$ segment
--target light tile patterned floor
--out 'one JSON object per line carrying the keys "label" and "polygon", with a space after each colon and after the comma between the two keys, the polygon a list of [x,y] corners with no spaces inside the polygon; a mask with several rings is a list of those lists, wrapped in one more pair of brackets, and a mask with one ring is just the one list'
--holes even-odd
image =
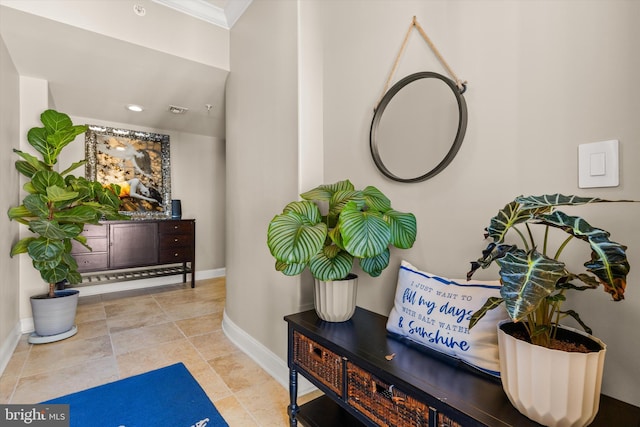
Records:
{"label": "light tile patterned floor", "polygon": [[[76,319],[79,330],[77,336],[55,343],[36,345],[28,344],[26,334],[21,340],[0,380],[0,403],[34,403],[117,380],[182,361],[202,386],[230,426],[244,427],[255,426],[275,427],[288,425],[286,410],[289,392],[278,383],[226,338],[221,329],[222,316],[225,298],[225,278],[197,281],[194,289],[185,284],[81,298]],[[299,404],[319,394],[314,392],[312,396],[299,399]]]}

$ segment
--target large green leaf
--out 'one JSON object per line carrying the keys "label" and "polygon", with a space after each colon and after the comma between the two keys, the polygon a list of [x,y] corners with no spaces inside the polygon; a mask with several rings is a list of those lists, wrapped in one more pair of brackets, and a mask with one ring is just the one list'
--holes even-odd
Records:
{"label": "large green leaf", "polygon": [[346,205],[341,214],[339,220],[339,226],[345,249],[354,256],[361,258],[369,258],[374,257],[381,253],[388,248],[391,240],[391,230],[389,225],[384,219],[380,212],[371,210],[361,212],[353,201]]}
{"label": "large green leaf", "polygon": [[48,133],[45,128],[40,128],[34,127],[29,130],[27,134],[27,139],[30,144],[41,154],[43,158],[43,162],[50,167],[54,164],[56,160],[55,155],[55,149],[48,144],[47,139]]}
{"label": "large green leaf", "polygon": [[275,269],[279,271],[288,276],[294,276],[300,274],[306,267],[308,263],[294,264],[287,264],[281,261],[276,260]]}
{"label": "large green leaf", "polygon": [[36,239],[35,237],[28,237],[23,239],[22,239],[17,242],[13,246],[11,250],[10,255],[12,257],[15,255],[28,252],[28,246],[32,241]]}
{"label": "large green leaf", "polygon": [[626,246],[610,241],[608,232],[591,226],[587,221],[580,217],[570,216],[560,211],[555,211],[550,214],[539,216],[541,222],[560,229],[590,244],[592,251],[592,259],[584,264],[587,269],[598,277],[605,289],[616,301],[624,299],[624,293],[626,285],[626,277],[629,272],[629,265],[626,255]]}
{"label": "large green leaf", "polygon": [[44,125],[47,133],[47,143],[54,148],[53,164],[62,149],[76,138],[76,136],[86,132],[88,126],[82,125],[74,125],[68,115],[50,109],[45,111],[41,115],[41,121]]}
{"label": "large green leaf", "polygon": [[19,161],[19,160],[15,162],[15,167],[20,173],[29,178],[31,178],[38,170],[28,163],[29,162],[23,161]]}
{"label": "large green leaf", "polygon": [[75,237],[82,232],[82,226],[71,224],[60,224],[56,221],[49,221],[45,219],[30,221],[30,227],[32,231],[48,239],[61,240]]}
{"label": "large green leaf", "polygon": [[370,275],[370,276],[375,277],[379,276],[384,269],[389,265],[390,256],[390,252],[388,248],[381,253],[374,257],[360,259],[360,265],[361,269]]}
{"label": "large green leaf", "polygon": [[35,216],[30,210],[23,205],[22,205],[15,207],[11,207],[8,211],[8,217],[12,220],[16,220],[22,218],[31,218]]}
{"label": "large green leaf", "polygon": [[69,274],[69,267],[62,263],[59,263],[55,268],[49,269],[40,269],[41,276],[45,282],[50,283],[58,283],[68,278]]}
{"label": "large green leaf", "polygon": [[26,160],[19,160],[15,162],[15,166],[18,171],[24,175],[30,178],[39,170],[48,170],[46,164],[45,164],[34,156],[28,153],[15,149],[13,151]]}
{"label": "large green leaf", "polygon": [[56,202],[64,202],[73,201],[77,199],[79,194],[78,192],[69,191],[63,188],[56,186],[51,186],[47,188],[47,197],[49,201]]}
{"label": "large green leaf", "polygon": [[554,291],[557,283],[565,274],[565,267],[564,263],[549,258],[532,249],[528,252],[521,250],[508,253],[503,257],[496,260],[500,268],[500,274],[502,285],[500,291],[501,296],[505,301],[507,312],[514,321],[520,321],[539,306],[540,302]]}
{"label": "large green leaf", "polygon": [[75,139],[77,135],[86,132],[87,127],[83,125],[78,125],[74,126],[68,115],[50,109],[43,112],[40,117],[44,127],[40,128],[35,127],[30,129],[27,134],[27,138],[29,142],[38,152],[42,154],[44,163],[49,166],[54,165],[61,150],[67,145]]}
{"label": "large green leaf", "polygon": [[344,279],[348,275],[352,268],[354,259],[352,255],[332,245],[326,247],[311,259],[309,266],[311,272],[314,277],[320,280],[327,281]]}
{"label": "large green leaf", "polygon": [[552,195],[532,196],[522,196],[516,197],[515,202],[519,203],[522,209],[534,209],[552,207],[567,205],[581,205],[591,203],[608,202],[610,201],[598,198],[583,197],[572,195],[567,196],[557,193]]}
{"label": "large green leaf", "polygon": [[516,245],[502,244],[497,244],[492,242],[482,251],[482,257],[475,261],[471,261],[471,270],[467,274],[467,280],[470,280],[475,271],[480,268],[486,269],[496,260],[505,256],[507,253],[519,250]]}
{"label": "large green leaf", "polygon": [[624,299],[624,293],[626,286],[626,277],[630,270],[630,266],[626,257],[626,246],[610,241],[602,236],[595,236],[589,239],[592,249],[592,259],[584,264],[587,269],[598,277],[603,285],[607,293],[611,294],[614,300],[617,301]]}
{"label": "large green leaf", "polygon": [[13,149],[14,153],[18,154],[21,157],[35,170],[42,170],[46,169],[46,165],[36,157],[26,152],[17,149]]}
{"label": "large green leaf", "polygon": [[55,159],[57,157],[63,148],[74,140],[76,136],[85,132],[88,127],[81,125],[77,125],[69,128],[61,129],[52,134],[49,134],[47,138],[48,143],[55,148]]}
{"label": "large green leaf", "polygon": [[487,236],[492,238],[497,243],[502,243],[508,230],[518,223],[522,223],[528,221],[533,217],[534,211],[520,209],[520,205],[515,201],[508,204],[501,210],[490,220],[490,225],[486,228]]}
{"label": "large green leaf", "polygon": [[120,204],[120,197],[119,199],[120,187],[117,185],[113,184],[111,185],[118,188],[106,188],[97,195],[99,203],[110,207],[118,211]]}
{"label": "large green leaf", "polygon": [[48,133],[53,133],[64,130],[68,128],[73,126],[71,119],[68,115],[51,109],[48,109],[41,113],[40,119]]}
{"label": "large green leaf", "polygon": [[47,200],[45,196],[38,194],[30,194],[25,197],[23,201],[24,207],[29,210],[33,214],[41,218],[49,218],[49,210],[47,204]]}
{"label": "large green leaf", "polygon": [[314,224],[308,217],[294,211],[290,210],[273,218],[269,225],[267,233],[267,243],[272,255],[278,260],[288,264],[295,264],[306,263],[321,250],[327,234],[327,229],[326,224],[319,222]]}
{"label": "large green leaf", "polygon": [[65,279],[72,285],[74,284],[78,284],[82,283],[82,279],[83,279],[80,273],[76,270],[74,270],[70,269]]}
{"label": "large green leaf", "polygon": [[309,225],[313,225],[318,223],[322,221],[322,216],[319,209],[315,203],[307,201],[297,201],[289,203],[283,210],[283,213],[294,212],[300,215],[305,219]]}
{"label": "large green leaf", "polygon": [[385,213],[391,209],[391,203],[389,199],[379,190],[375,187],[371,186],[367,186],[362,192],[367,206],[372,209]]}
{"label": "large green leaf", "polygon": [[41,261],[43,262],[59,260],[65,250],[63,242],[56,240],[47,239],[42,236],[31,241],[28,245],[28,252],[31,258],[35,261]]}
{"label": "large green leaf", "polygon": [[57,220],[61,222],[84,223],[91,223],[96,222],[99,218],[99,212],[94,208],[88,205],[78,205],[80,206],[75,206],[69,209],[59,211],[54,213],[53,219]]}
{"label": "large green leaf", "polygon": [[358,209],[363,209],[365,205],[365,200],[362,192],[357,190],[341,190],[334,193],[330,200],[328,216],[329,216],[329,226],[331,227],[335,226],[339,216],[342,212],[347,203],[354,202]]}
{"label": "large green leaf", "polygon": [[65,187],[65,183],[64,179],[61,175],[56,172],[47,170],[43,170],[35,173],[32,178],[32,184],[38,193],[45,194],[47,193],[47,188],[53,186],[61,187]]}
{"label": "large green leaf", "polygon": [[352,191],[355,189],[352,183],[348,180],[344,180],[331,184],[321,185],[300,195],[303,199],[308,200],[329,201],[335,192],[339,191]]}
{"label": "large green leaf", "polygon": [[415,216],[410,213],[405,213],[390,209],[385,212],[383,216],[384,220],[389,224],[391,232],[391,244],[396,247],[402,249],[407,249],[412,247],[416,239],[417,233],[417,225]]}

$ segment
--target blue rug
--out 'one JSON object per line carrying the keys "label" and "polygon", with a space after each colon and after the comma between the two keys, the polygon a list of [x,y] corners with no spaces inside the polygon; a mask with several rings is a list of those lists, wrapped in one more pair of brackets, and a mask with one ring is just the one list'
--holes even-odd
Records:
{"label": "blue rug", "polygon": [[50,404],[70,404],[70,427],[229,427],[201,387],[181,362],[170,366],[44,402]]}

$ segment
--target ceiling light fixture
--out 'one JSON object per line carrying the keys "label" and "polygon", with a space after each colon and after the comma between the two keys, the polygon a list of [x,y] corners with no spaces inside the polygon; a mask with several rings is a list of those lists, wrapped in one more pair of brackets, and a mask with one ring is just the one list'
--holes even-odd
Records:
{"label": "ceiling light fixture", "polygon": [[125,107],[130,111],[136,112],[140,112],[144,110],[144,109],[142,106],[134,104],[129,104]]}
{"label": "ceiling light fixture", "polygon": [[183,114],[187,112],[189,108],[172,105],[169,105],[169,107],[168,111],[169,111],[174,114]]}

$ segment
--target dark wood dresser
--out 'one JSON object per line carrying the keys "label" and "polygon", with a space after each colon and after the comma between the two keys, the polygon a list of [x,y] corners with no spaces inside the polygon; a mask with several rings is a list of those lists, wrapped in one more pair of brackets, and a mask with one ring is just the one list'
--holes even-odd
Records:
{"label": "dark wood dresser", "polygon": [[[195,287],[195,220],[168,220],[157,220],[104,221],[97,225],[86,225],[83,232],[92,251],[74,241],[72,253],[78,263],[78,271],[84,276],[83,284],[99,283],[146,278],[179,274],[183,274],[183,281],[187,281],[187,274],[191,273],[191,287]],[[109,273],[116,270],[128,270],[115,273]]]}
{"label": "dark wood dresser", "polygon": [[[386,335],[386,317],[358,307],[352,319],[342,323],[332,323],[321,321],[313,310],[284,317],[288,324],[288,364],[290,371],[290,426],[296,426],[299,419],[305,427],[386,426],[408,427],[413,426],[445,427],[472,426],[540,426],[518,412],[509,402],[498,380],[476,372],[454,360],[425,350],[418,350]],[[602,394],[599,413],[591,426],[606,427],[615,426],[640,427],[640,408]],[[297,403],[297,383],[299,373],[324,392],[324,395],[299,407]]]}

